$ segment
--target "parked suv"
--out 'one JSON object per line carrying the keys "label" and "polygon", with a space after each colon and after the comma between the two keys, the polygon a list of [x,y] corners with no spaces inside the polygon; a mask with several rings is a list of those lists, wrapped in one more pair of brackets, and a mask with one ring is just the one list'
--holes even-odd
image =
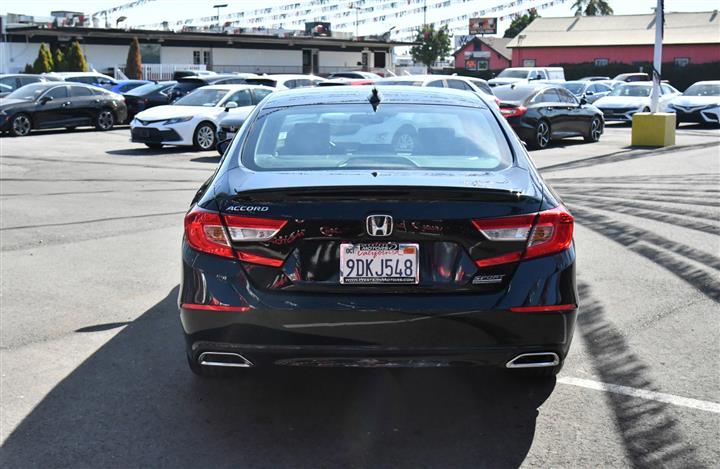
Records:
{"label": "parked suv", "polygon": [[565,81],[564,69],[561,67],[514,67],[505,69],[495,78],[488,80],[488,84],[493,87],[517,83],[526,83],[532,81],[543,81],[559,83]]}

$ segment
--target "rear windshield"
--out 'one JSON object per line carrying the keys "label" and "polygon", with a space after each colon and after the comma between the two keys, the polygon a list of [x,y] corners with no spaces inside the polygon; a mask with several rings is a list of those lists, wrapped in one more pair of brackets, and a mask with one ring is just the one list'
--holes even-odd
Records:
{"label": "rear windshield", "polygon": [[624,85],[616,88],[609,94],[612,96],[617,96],[640,97],[649,97],[652,89],[650,86]]}
{"label": "rear windshield", "polygon": [[527,78],[529,70],[505,69],[497,76],[500,78]]}
{"label": "rear windshield", "polygon": [[126,92],[125,94],[133,96],[141,96],[146,95],[151,93],[165,88],[169,86],[168,84],[154,83],[149,83],[145,84],[142,84]]}
{"label": "rear windshield", "polygon": [[510,102],[521,102],[534,93],[538,90],[534,88],[517,87],[509,86],[500,86],[493,89],[493,94],[498,98],[503,101]]}
{"label": "rear windshield", "polygon": [[562,86],[566,89],[572,93],[577,95],[578,94],[582,93],[585,87],[585,83],[571,82],[567,82],[560,85]]}
{"label": "rear windshield", "polygon": [[391,168],[413,170],[441,169],[494,171],[508,167],[512,162],[512,154],[504,135],[490,111],[485,108],[471,108],[437,105],[381,104],[375,113],[368,104],[301,106],[267,110],[253,123],[243,148],[242,162],[245,166],[255,170],[343,170]]}
{"label": "rear windshield", "polygon": [[275,87],[277,83],[276,82],[276,81],[272,79],[262,78],[247,78],[245,80],[247,84],[260,85]]}
{"label": "rear windshield", "polygon": [[11,99],[35,100],[38,96],[51,87],[44,83],[35,83],[20,87],[5,97]]}

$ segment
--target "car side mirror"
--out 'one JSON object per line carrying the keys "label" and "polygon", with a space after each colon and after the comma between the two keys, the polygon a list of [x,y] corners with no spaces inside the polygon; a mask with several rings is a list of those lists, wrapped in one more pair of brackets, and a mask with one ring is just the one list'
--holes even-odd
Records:
{"label": "car side mirror", "polygon": [[45,96],[41,98],[39,102],[41,105],[45,105],[48,102],[53,100],[54,98],[51,96]]}
{"label": "car side mirror", "polygon": [[238,106],[237,102],[231,101],[225,104],[225,112],[227,112],[231,109],[237,108]]}
{"label": "car side mirror", "polygon": [[586,105],[588,103],[587,99],[583,96],[582,98],[581,96],[580,102],[581,107],[582,105]]}

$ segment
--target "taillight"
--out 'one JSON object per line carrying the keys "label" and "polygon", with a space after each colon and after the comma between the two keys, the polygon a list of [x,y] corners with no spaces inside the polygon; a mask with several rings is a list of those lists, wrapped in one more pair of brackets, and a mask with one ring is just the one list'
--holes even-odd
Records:
{"label": "taillight", "polygon": [[473,225],[486,237],[492,241],[526,241],[526,247],[524,251],[517,251],[490,258],[477,260],[476,264],[480,267],[485,267],[513,262],[523,259],[527,259],[554,254],[565,250],[571,246],[573,235],[574,219],[564,206],[559,207],[534,214],[488,219],[472,220]]}
{"label": "taillight", "polygon": [[269,258],[240,250],[234,251],[230,242],[250,242],[267,241],[276,235],[287,222],[283,220],[244,217],[225,215],[225,225],[224,227],[219,213],[210,211],[196,207],[185,216],[185,231],[188,244],[193,248],[199,251],[224,257],[237,258],[246,262],[272,266],[281,266],[284,260]]}
{"label": "taillight", "polygon": [[501,114],[505,117],[516,117],[524,115],[527,111],[527,108],[524,106],[519,106],[515,107],[501,107],[500,110]]}
{"label": "taillight", "polygon": [[225,232],[219,213],[205,210],[196,207],[186,215],[184,223],[187,242],[193,248],[199,251],[224,257],[235,258],[235,256]]}

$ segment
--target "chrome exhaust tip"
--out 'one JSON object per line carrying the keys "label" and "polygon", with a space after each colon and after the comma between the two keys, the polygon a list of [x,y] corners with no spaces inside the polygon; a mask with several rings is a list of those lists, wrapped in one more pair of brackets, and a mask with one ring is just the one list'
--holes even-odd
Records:
{"label": "chrome exhaust tip", "polygon": [[236,353],[220,352],[202,352],[198,358],[198,363],[203,366],[232,367],[236,367],[245,368],[254,366],[252,362],[241,355]]}
{"label": "chrome exhaust tip", "polygon": [[542,352],[538,353],[527,353],[521,354],[506,363],[506,368],[527,368],[550,367],[556,366],[560,364],[559,356],[553,352]]}

